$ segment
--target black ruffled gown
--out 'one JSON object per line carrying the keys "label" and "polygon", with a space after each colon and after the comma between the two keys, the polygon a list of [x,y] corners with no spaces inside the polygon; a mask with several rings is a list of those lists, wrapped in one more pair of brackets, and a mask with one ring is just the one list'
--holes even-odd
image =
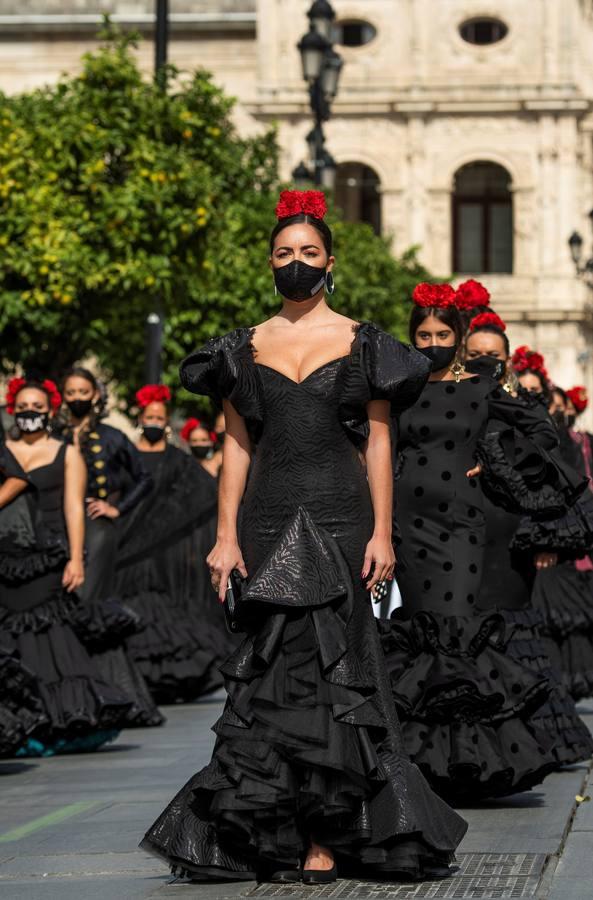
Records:
{"label": "black ruffled gown", "polygon": [[[399,532],[396,575],[404,604],[380,625],[396,706],[401,719],[406,749],[430,782],[441,794],[457,798],[504,795],[538,784],[555,764],[551,740],[532,717],[550,693],[546,677],[522,665],[506,651],[513,630],[500,611],[485,613],[477,609],[483,566],[485,534],[484,497],[479,478],[466,478],[466,472],[475,466],[477,444],[491,418],[497,418],[529,435],[534,442],[552,446],[556,443],[554,427],[541,414],[518,403],[490,379],[475,376],[459,381],[429,381],[415,404],[400,416],[395,494],[396,520]],[[504,601],[505,581],[497,586]]]}
{"label": "black ruffled gown", "polygon": [[[485,437],[478,449],[483,468],[481,480],[484,489],[485,545],[478,605],[481,610],[501,609],[513,632],[506,649],[511,657],[547,678],[551,689],[549,699],[534,713],[532,721],[555,740],[551,751],[559,765],[572,764],[589,758],[593,751],[593,740],[588,729],[577,713],[574,703],[562,681],[561,669],[552,663],[544,618],[531,602],[535,572],[534,556],[541,548],[536,545],[540,521],[552,520],[573,503],[582,488],[578,476],[557,463],[553,456],[535,448],[500,420],[490,419]],[[547,411],[540,403],[541,416],[547,416]],[[524,402],[531,403],[531,397],[521,396]],[[555,549],[553,544],[545,549]]]}
{"label": "black ruffled gown", "polygon": [[152,826],[141,845],[196,878],[252,878],[267,861],[281,868],[298,865],[312,837],[335,851],[340,862],[373,873],[400,873],[413,877],[445,873],[467,825],[433,793],[404,752],[368,593],[360,576],[366,545],[374,528],[370,494],[357,449],[368,433],[366,403],[373,398],[390,399],[396,411],[414,401],[427,375],[424,358],[368,323],[358,326],[350,355],[326,363],[299,384],[254,360],[250,330],[240,329],[206,344],[182,365],[182,381],[187,388],[215,399],[228,398],[244,418],[257,449],[244,501],[241,543],[250,581],[242,602],[248,624],[243,642],[222,667],[229,700],[215,728],[217,740],[211,763],[188,782]]}
{"label": "black ruffled gown", "polygon": [[[26,736],[36,739],[29,749],[33,752],[48,753],[93,749],[115,736],[130,709],[130,702],[113,681],[105,679],[77,636],[86,628],[87,614],[78,597],[65,592],[61,583],[64,567],[68,559],[68,545],[63,514],[64,462],[66,447],[62,446],[51,464],[42,466],[25,473],[9,449],[4,446],[0,456],[0,472],[27,480],[28,488],[0,511],[0,645],[12,654],[18,653],[22,665],[37,679],[35,687],[25,671],[20,675],[12,668],[17,693],[37,691],[42,703],[42,716],[36,727],[31,720],[31,702],[26,702],[20,716]],[[18,695],[12,694],[11,701],[15,712],[14,702]]]}
{"label": "black ruffled gown", "polygon": [[[125,607],[115,593],[115,573],[119,535],[126,517],[152,488],[151,476],[144,470],[138,451],[123,432],[100,421],[82,440],[80,449],[87,468],[87,496],[107,501],[118,507],[121,516],[116,519],[102,517],[85,520],[86,577],[80,595],[87,614],[87,629],[84,636],[87,647],[106,680],[118,684],[132,702],[124,727],[159,726],[166,720],[157,708],[140,670],[126,649],[126,639],[141,627],[139,617],[130,609]],[[69,443],[72,438],[67,431],[62,435]]]}
{"label": "black ruffled gown", "polygon": [[[223,684],[219,668],[223,660],[224,646],[219,646],[218,635],[206,615],[199,621],[188,613],[188,596],[199,573],[193,565],[194,533],[212,519],[216,509],[216,482],[188,455],[169,444],[163,452],[141,452],[142,464],[153,480],[153,490],[123,519],[119,545],[115,593],[140,617],[141,629],[127,639],[128,651],[138,666],[156,702],[167,703],[191,700]],[[208,584],[208,600],[214,611],[219,611],[215,593]]]}

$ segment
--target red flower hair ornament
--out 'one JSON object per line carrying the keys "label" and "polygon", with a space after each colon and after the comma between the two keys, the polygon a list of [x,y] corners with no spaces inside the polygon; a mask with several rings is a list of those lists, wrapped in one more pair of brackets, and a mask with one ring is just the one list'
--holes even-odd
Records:
{"label": "red flower hair ornament", "polygon": [[459,310],[469,310],[481,306],[488,306],[490,302],[490,293],[481,283],[473,279],[470,279],[458,286],[455,295],[455,304]]}
{"label": "red flower hair ornament", "polygon": [[477,315],[471,322],[469,327],[471,332],[486,326],[496,328],[502,332],[506,331],[506,324],[494,311]]}
{"label": "red flower hair ornament", "polygon": [[418,306],[426,308],[430,307],[443,308],[454,306],[456,293],[452,287],[448,283],[438,284],[424,283],[416,284],[413,293],[413,301]]}
{"label": "red flower hair ornament", "polygon": [[170,401],[171,397],[171,393],[168,387],[164,385],[148,384],[139,389],[135,395],[138,406],[142,409],[146,408],[151,402],[161,402],[166,403]]}
{"label": "red flower hair ornament", "polygon": [[192,417],[186,421],[180,433],[181,438],[188,443],[191,435],[191,433],[197,428],[203,428],[207,430],[212,443],[217,443],[217,438],[216,433],[208,429],[204,422],[194,417]]}
{"label": "red flower hair ornament", "polygon": [[[33,387],[37,386],[35,382],[28,382],[24,377],[14,377],[8,382],[6,397],[6,408],[9,415],[14,413],[16,397],[23,387],[29,385]],[[62,397],[55,383],[51,379],[46,379],[42,382],[39,382],[39,386],[48,394],[51,411],[56,412],[62,404]]]}
{"label": "red flower hair ornament", "polygon": [[290,190],[286,190],[281,192],[279,200],[275,210],[277,218],[280,220],[300,214],[310,215],[314,218],[322,220],[327,212],[327,208],[325,196],[323,192],[310,190],[306,191]]}
{"label": "red flower hair ornament", "polygon": [[586,388],[583,386],[575,386],[566,392],[574,407],[577,414],[584,412],[588,405],[588,396]]}
{"label": "red flower hair ornament", "polygon": [[529,370],[540,373],[543,378],[547,379],[548,375],[543,357],[540,353],[530,350],[527,345],[522,345],[515,350],[512,359],[512,364],[516,372],[520,373]]}

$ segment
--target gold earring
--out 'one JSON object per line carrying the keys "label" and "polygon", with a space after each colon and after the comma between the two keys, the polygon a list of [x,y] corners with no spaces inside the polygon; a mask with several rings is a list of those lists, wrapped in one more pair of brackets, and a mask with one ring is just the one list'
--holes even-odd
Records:
{"label": "gold earring", "polygon": [[459,383],[462,377],[465,372],[465,368],[464,364],[459,361],[457,356],[450,370],[454,377],[455,382]]}

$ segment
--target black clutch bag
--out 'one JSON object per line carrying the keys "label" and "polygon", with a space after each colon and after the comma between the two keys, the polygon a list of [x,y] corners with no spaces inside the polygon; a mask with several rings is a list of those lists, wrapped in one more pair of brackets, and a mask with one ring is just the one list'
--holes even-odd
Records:
{"label": "black clutch bag", "polygon": [[228,632],[235,634],[245,630],[241,623],[241,599],[247,579],[244,578],[236,568],[230,573],[223,605]]}

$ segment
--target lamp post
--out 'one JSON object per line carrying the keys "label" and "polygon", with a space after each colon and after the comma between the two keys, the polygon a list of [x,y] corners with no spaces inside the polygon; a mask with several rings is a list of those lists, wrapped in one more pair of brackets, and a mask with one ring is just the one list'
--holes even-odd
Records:
{"label": "lamp post", "polygon": [[301,56],[303,76],[308,85],[311,110],[314,118],[314,126],[307,136],[307,141],[312,172],[301,162],[293,172],[293,179],[300,184],[312,181],[319,187],[325,187],[331,190],[335,184],[336,163],[326,149],[323,123],[329,120],[331,113],[331,104],[337,95],[339,80],[343,63],[342,57],[333,49],[331,38],[335,13],[329,0],[315,0],[307,13],[311,27],[301,39],[297,46]]}
{"label": "lamp post", "polygon": [[[147,316],[145,322],[145,374],[147,383],[159,383],[162,375],[162,358],[164,317],[160,303],[156,301],[152,310]],[[155,82],[164,93],[167,87],[166,68],[168,53],[169,21],[169,0],[155,0]]]}
{"label": "lamp post", "polygon": [[[583,238],[579,232],[575,230],[569,237],[568,242],[572,260],[575,266],[575,271],[578,276],[583,278],[589,287],[593,287],[593,249],[591,254],[584,262],[582,258],[584,242]],[[593,229],[593,209],[588,214]]]}

